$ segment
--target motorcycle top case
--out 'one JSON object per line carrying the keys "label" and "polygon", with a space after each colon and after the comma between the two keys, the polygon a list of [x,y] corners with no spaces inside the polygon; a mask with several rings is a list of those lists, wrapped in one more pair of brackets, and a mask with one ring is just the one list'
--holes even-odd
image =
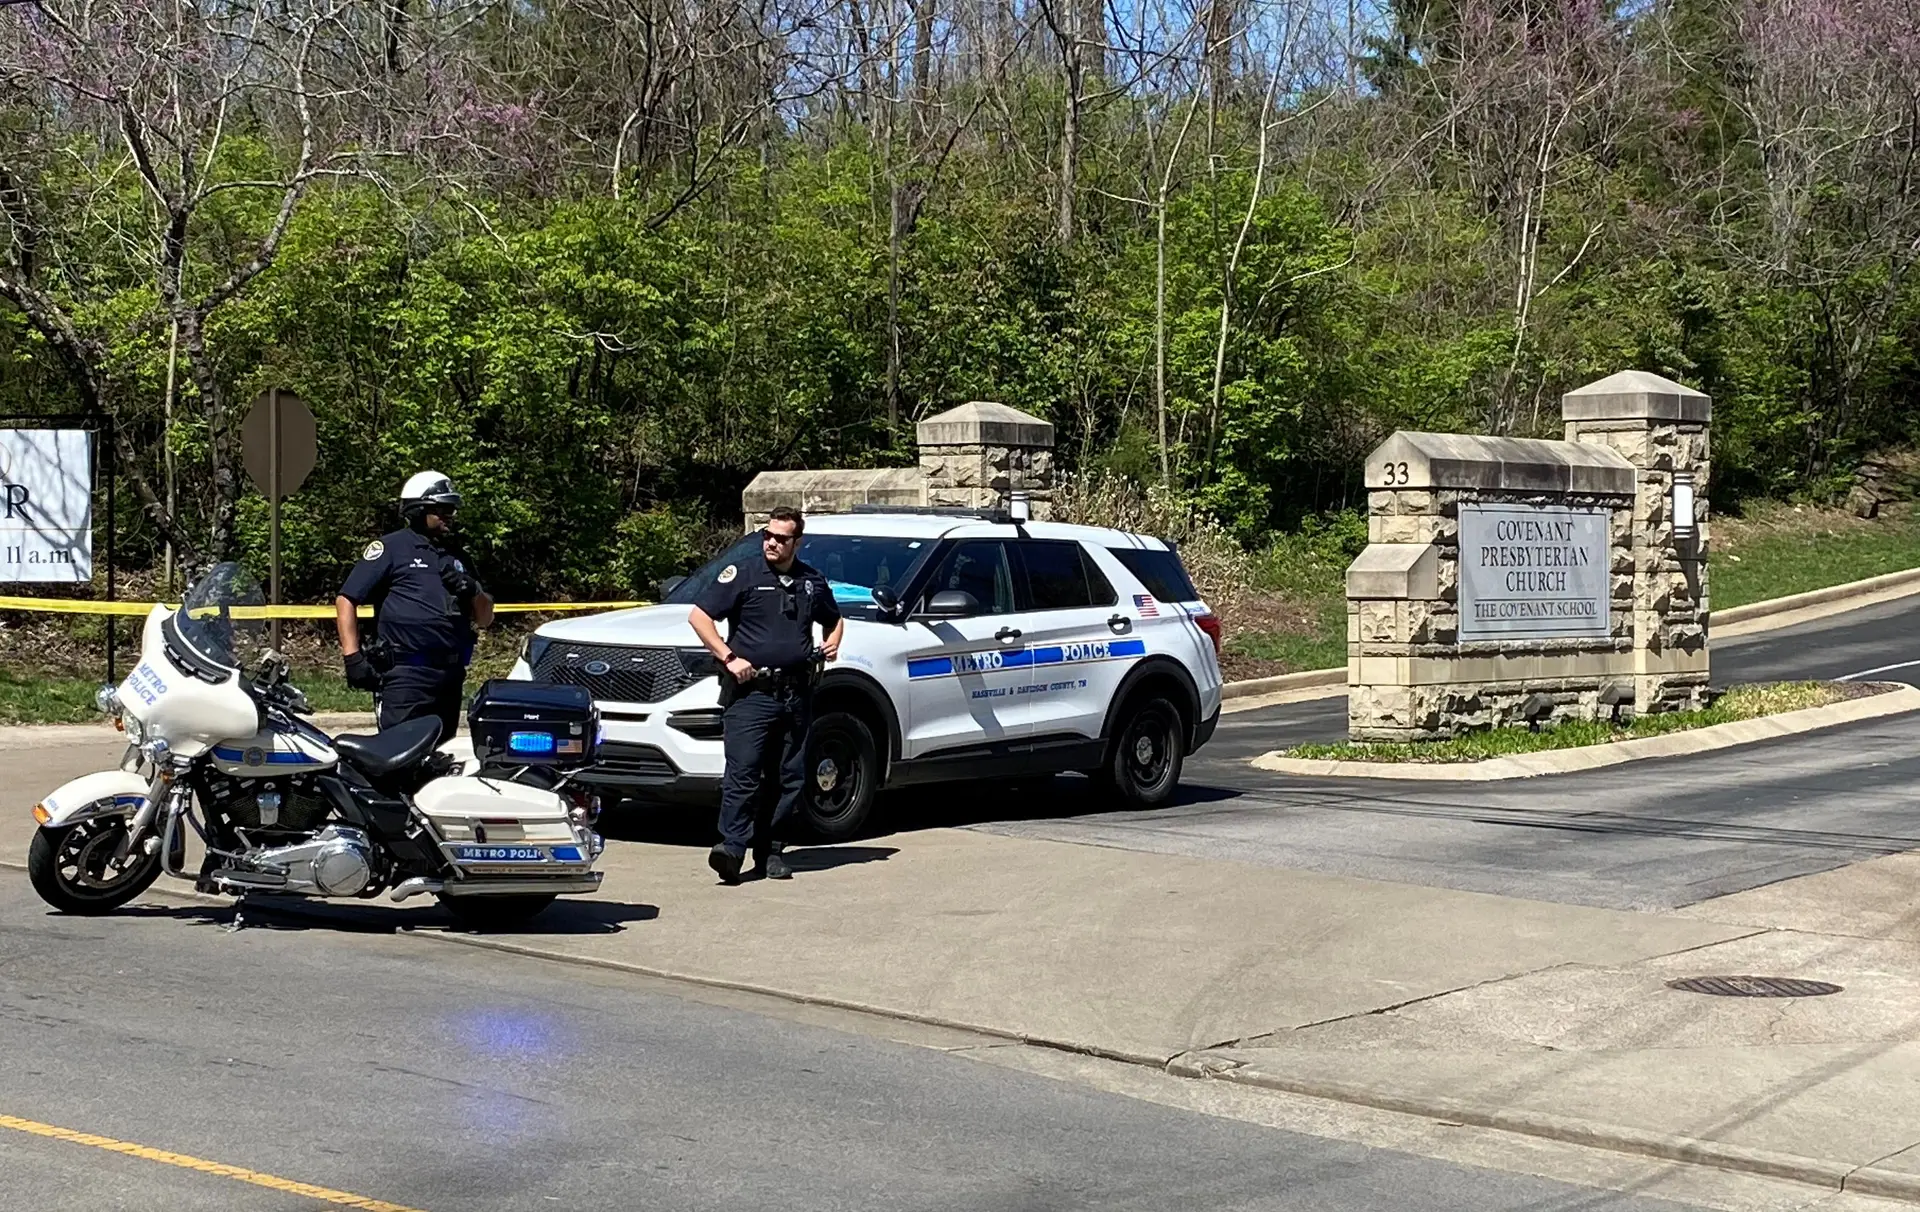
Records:
{"label": "motorcycle top case", "polygon": [[468,720],[475,758],[484,766],[539,766],[561,768],[582,767],[594,762],[599,738],[599,717],[590,692],[584,687],[554,683],[496,679],[485,681],[471,703]]}

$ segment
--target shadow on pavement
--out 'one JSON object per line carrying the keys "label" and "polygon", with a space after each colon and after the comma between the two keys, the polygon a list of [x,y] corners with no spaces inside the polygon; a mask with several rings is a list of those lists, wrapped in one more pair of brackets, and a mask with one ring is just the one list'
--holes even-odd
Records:
{"label": "shadow on pavement", "polygon": [[[950,784],[915,790],[910,797],[897,794],[881,798],[867,833],[871,836],[940,828],[959,828],[983,824],[1062,819],[1126,812],[1126,808],[1084,775],[1062,775],[1025,780]],[[1237,789],[1183,782],[1163,809],[1235,800],[1246,793]]]}
{"label": "shadow on pavement", "polygon": [[[1078,817],[1126,811],[1084,775],[1063,775],[1016,780],[993,780],[933,785],[883,793],[860,837],[868,839],[921,830]],[[599,819],[598,830],[610,840],[705,848],[718,840],[715,808],[629,800],[608,808]],[[1184,781],[1166,808],[1221,802],[1244,797],[1245,790]],[[796,870],[803,870],[801,856],[828,853],[832,847],[815,847],[788,854]],[[840,861],[873,861],[870,856]]]}
{"label": "shadow on pavement", "polygon": [[897,848],[847,845],[789,849],[786,854],[789,864],[796,874],[824,871],[847,865],[885,861],[898,852]]}
{"label": "shadow on pavement", "polygon": [[139,901],[115,911],[111,916],[178,920],[226,929],[267,929],[279,931],[329,930],[344,933],[389,934],[408,929],[434,929],[457,933],[556,935],[611,934],[624,930],[627,923],[653,921],[661,915],[657,905],[564,897],[523,925],[474,931],[438,905],[400,908],[289,897],[266,898],[254,896],[237,903],[178,905]]}

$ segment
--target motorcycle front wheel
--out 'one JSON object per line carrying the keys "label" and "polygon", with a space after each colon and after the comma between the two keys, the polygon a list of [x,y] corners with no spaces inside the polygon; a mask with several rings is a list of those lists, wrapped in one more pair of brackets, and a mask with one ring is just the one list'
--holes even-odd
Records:
{"label": "motorcycle front wheel", "polygon": [[28,852],[28,872],[32,885],[45,902],[60,912],[85,915],[105,914],[121,907],[151,886],[161,871],[160,854],[135,851],[116,864],[114,857],[127,833],[129,821],[124,816],[96,817],[70,825],[42,827],[35,833]]}

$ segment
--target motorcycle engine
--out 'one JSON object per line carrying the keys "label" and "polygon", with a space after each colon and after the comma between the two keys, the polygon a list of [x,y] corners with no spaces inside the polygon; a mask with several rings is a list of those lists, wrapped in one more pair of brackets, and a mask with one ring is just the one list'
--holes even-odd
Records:
{"label": "motorcycle engine", "polygon": [[284,834],[308,834],[320,828],[329,815],[330,805],[306,780],[299,778],[260,779],[239,780],[222,775],[210,779],[207,789],[212,803],[208,806],[231,827],[240,829],[258,840],[261,835]]}

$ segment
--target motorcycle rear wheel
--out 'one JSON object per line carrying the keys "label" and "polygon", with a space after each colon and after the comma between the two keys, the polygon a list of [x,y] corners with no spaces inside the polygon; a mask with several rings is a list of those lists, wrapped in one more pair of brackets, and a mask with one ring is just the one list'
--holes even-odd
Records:
{"label": "motorcycle rear wheel", "polygon": [[450,896],[443,893],[437,895],[441,905],[468,927],[480,930],[501,930],[521,927],[553,903],[555,894],[497,895],[466,895]]}
{"label": "motorcycle rear wheel", "polygon": [[28,853],[28,873],[33,887],[46,903],[61,912],[80,915],[96,915],[111,912],[138,896],[154,883],[161,870],[160,854],[131,853],[119,867],[110,860],[129,826],[126,817],[95,817],[71,825],[43,827],[35,832]]}

